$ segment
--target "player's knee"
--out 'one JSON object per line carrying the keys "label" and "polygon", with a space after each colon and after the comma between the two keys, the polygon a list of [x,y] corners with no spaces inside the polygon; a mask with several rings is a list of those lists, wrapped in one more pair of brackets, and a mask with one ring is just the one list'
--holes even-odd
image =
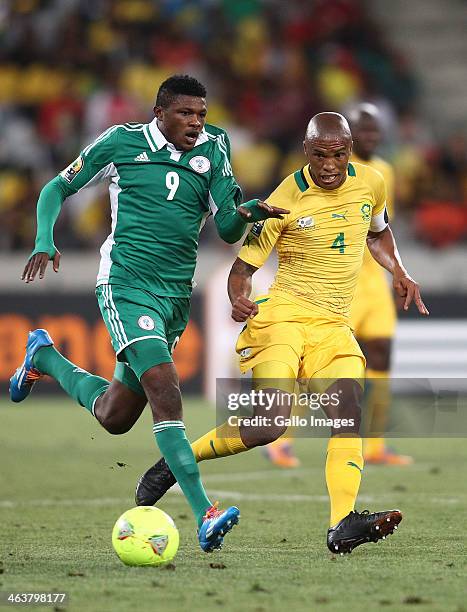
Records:
{"label": "player's knee", "polygon": [[280,425],[276,424],[263,428],[258,434],[258,445],[261,446],[266,445],[273,442],[283,435],[286,431],[287,427],[284,425]]}
{"label": "player's knee", "polygon": [[331,435],[358,434],[360,430],[361,422],[361,408],[358,400],[353,402],[348,402],[344,408],[339,412],[339,416],[336,420],[336,426],[331,428],[332,430]]}
{"label": "player's knee", "polygon": [[111,394],[103,395],[96,401],[94,408],[94,415],[103,428],[109,433],[113,435],[118,435],[123,434],[129,431],[135,422],[135,418],[130,418],[119,406],[118,400]]}
{"label": "player's knee", "polygon": [[105,430],[109,433],[113,435],[120,435],[128,432],[132,427],[134,423],[133,422],[123,421],[120,419],[111,416],[99,420],[100,423]]}
{"label": "player's knee", "polygon": [[120,414],[116,411],[115,406],[113,406],[108,402],[104,402],[95,408],[95,416],[103,428],[109,433],[113,435],[119,435],[128,432],[134,424],[134,420]]}
{"label": "player's knee", "polygon": [[140,381],[144,389],[148,389],[152,394],[162,395],[166,393],[175,393],[179,392],[179,381],[177,373],[173,363],[169,362],[156,365],[148,369],[141,377]]}
{"label": "player's knee", "polygon": [[129,426],[121,424],[112,424],[112,425],[105,427],[107,432],[111,434],[112,435],[121,435],[126,433],[131,429],[131,425]]}
{"label": "player's knee", "polygon": [[153,414],[158,420],[171,419],[181,419],[182,411],[181,397],[178,378],[176,371],[172,363],[158,365],[152,368],[142,376],[141,380],[143,387],[150,402]]}
{"label": "player's knee", "polygon": [[171,419],[182,419],[182,407],[180,390],[178,385],[172,385],[172,384],[154,391],[150,396],[150,403],[153,415],[155,417],[160,420]]}

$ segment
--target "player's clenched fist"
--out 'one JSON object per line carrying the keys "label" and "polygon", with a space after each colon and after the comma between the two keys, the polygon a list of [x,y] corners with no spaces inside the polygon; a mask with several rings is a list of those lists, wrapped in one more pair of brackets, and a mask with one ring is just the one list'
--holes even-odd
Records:
{"label": "player's clenched fist", "polygon": [[258,312],[258,305],[247,298],[243,296],[239,296],[233,301],[232,306],[232,317],[234,321],[239,322],[245,322],[249,318],[253,318]]}

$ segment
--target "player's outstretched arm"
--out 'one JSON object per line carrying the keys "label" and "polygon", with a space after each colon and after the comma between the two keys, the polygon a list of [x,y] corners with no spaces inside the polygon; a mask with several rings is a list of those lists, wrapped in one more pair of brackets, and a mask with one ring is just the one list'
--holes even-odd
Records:
{"label": "player's outstretched arm", "polygon": [[269,218],[276,218],[281,219],[284,215],[289,213],[288,210],[272,206],[258,199],[254,199],[238,206],[237,208],[226,206],[216,212],[214,218],[215,223],[220,237],[226,242],[232,244],[238,241],[243,235],[248,224],[265,220]]}
{"label": "player's outstretched arm", "polygon": [[258,307],[256,303],[251,301],[249,298],[251,292],[252,284],[251,280],[254,273],[258,268],[251,265],[237,257],[231,269],[228,280],[228,293],[232,306],[232,318],[237,322],[243,322],[250,318],[254,317],[258,312]]}
{"label": "player's outstretched arm", "polygon": [[53,238],[53,228],[61,209],[63,203],[67,196],[58,177],[56,177],[44,186],[40,194],[37,205],[37,227],[35,247],[23,271],[21,279],[28,283],[33,281],[38,273],[41,280],[44,276],[49,260],[53,260],[53,270],[58,273],[60,261],[60,253],[55,246]]}
{"label": "player's outstretched arm", "polygon": [[266,220],[268,218],[281,218],[290,212],[289,210],[269,205],[268,203],[261,200],[253,200],[237,207],[237,212],[243,219],[249,223]]}
{"label": "player's outstretched arm", "polygon": [[394,236],[389,226],[386,226],[386,228],[380,232],[368,232],[367,245],[374,259],[393,275],[393,287],[398,296],[404,299],[403,309],[407,311],[413,300],[421,315],[429,315],[429,312],[422,300],[418,283],[412,279],[403,265],[395,241]]}

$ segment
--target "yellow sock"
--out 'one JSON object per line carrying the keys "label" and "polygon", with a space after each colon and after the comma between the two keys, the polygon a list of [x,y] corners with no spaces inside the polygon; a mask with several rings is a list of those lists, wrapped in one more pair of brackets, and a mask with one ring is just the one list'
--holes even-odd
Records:
{"label": "yellow sock", "polygon": [[[236,454],[249,450],[242,441],[240,434],[239,425],[232,426],[225,423],[220,426],[212,430],[191,444],[197,462]],[[293,391],[295,384],[295,374],[292,368],[287,364],[273,361],[259,364],[253,368],[253,380],[260,380],[264,385],[264,378],[268,381],[273,381],[272,386],[280,388],[288,392]]]}
{"label": "yellow sock", "polygon": [[326,466],[326,481],[331,505],[330,526],[334,526],[351,511],[355,509],[355,503],[360,484],[363,467],[362,444],[361,438],[355,437],[332,437],[328,444]]}
{"label": "yellow sock", "polygon": [[365,439],[365,455],[379,455],[383,453],[385,449],[385,440],[383,436],[386,427],[388,411],[390,404],[390,389],[389,372],[369,369],[366,369],[366,378],[375,380],[370,386],[366,402],[366,409],[368,413],[367,423],[369,432],[377,433],[379,437],[370,437]]}
{"label": "yellow sock", "polygon": [[366,457],[375,456],[379,456],[383,454],[385,450],[385,442],[384,438],[365,438],[364,445],[364,452]]}
{"label": "yellow sock", "polygon": [[192,449],[197,462],[205,460],[237,454],[249,450],[243,443],[240,436],[239,425],[231,426],[225,423],[220,426],[210,431],[192,443]]}

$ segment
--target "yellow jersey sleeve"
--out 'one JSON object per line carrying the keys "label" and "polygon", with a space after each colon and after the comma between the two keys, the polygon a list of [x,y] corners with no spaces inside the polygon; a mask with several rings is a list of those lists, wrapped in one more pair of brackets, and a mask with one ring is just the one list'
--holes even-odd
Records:
{"label": "yellow jersey sleeve", "polygon": [[387,204],[388,215],[392,219],[394,214],[395,190],[395,180],[394,171],[392,167],[386,162],[386,167],[383,176],[386,184]]}
{"label": "yellow jersey sleeve", "polygon": [[393,217],[394,213],[395,191],[395,177],[393,168],[389,163],[379,157],[375,157],[368,165],[381,173],[384,179],[386,187],[386,201],[389,219]]}
{"label": "yellow jersey sleeve", "polygon": [[368,166],[365,167],[366,181],[371,186],[374,196],[374,205],[372,211],[370,226],[370,231],[375,232],[379,232],[385,229],[388,224],[387,202],[386,185],[382,174],[378,171]]}
{"label": "yellow jersey sleeve", "polygon": [[[260,267],[265,263],[281,234],[287,222],[288,215],[285,215],[283,219],[272,218],[254,224],[246,238],[240,251],[237,257],[256,268]],[[266,200],[268,204],[290,210],[294,193],[294,189],[293,178],[287,177],[272,193]]]}
{"label": "yellow jersey sleeve", "polygon": [[395,197],[395,176],[393,168],[388,162],[377,156],[374,157],[370,160],[366,161],[361,159],[356,155],[352,155],[351,161],[371,168],[379,172],[382,176],[384,180],[386,188],[386,206],[389,218],[392,219],[394,215]]}
{"label": "yellow jersey sleeve", "polygon": [[281,219],[268,219],[263,222],[258,222],[254,224],[246,238],[238,254],[238,258],[259,269],[267,260],[281,233],[282,229]]}

